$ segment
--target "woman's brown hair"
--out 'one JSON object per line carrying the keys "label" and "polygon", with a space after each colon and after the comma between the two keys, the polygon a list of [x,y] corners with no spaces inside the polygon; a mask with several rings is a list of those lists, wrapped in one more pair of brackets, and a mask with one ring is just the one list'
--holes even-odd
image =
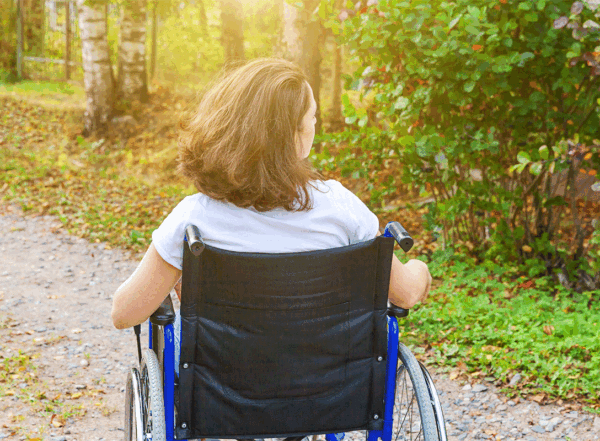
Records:
{"label": "woman's brown hair", "polygon": [[297,66],[287,61],[278,59],[256,59],[228,73],[206,92],[192,117],[183,124],[183,131],[179,141],[179,171],[193,182],[197,190],[214,199],[229,202],[243,208],[253,207],[260,212],[280,207],[290,211],[311,209],[309,188],[311,181],[320,178],[306,159],[300,159],[298,152],[298,137],[302,120],[310,106],[310,90],[305,76]]}

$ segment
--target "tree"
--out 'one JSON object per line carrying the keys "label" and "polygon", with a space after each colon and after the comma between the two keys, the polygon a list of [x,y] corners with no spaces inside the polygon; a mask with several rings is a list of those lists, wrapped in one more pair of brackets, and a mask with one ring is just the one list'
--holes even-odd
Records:
{"label": "tree", "polygon": [[95,132],[101,132],[105,130],[112,112],[114,100],[114,81],[107,38],[107,14],[108,0],[77,0],[78,11],[82,50],[82,56],[84,75],[84,84],[87,101],[84,119],[84,133],[89,134]]}
{"label": "tree", "polygon": [[146,102],[148,98],[146,63],[145,51],[146,45],[146,0],[128,0],[122,5],[121,12],[120,37],[118,64],[117,93],[119,97],[129,101],[136,100]]}
{"label": "tree", "polygon": [[317,119],[316,132],[320,133],[322,126],[320,95],[321,82],[320,67],[322,60],[321,48],[324,38],[324,30],[319,17],[313,14],[318,5],[320,0],[305,0],[302,8],[297,8],[286,3],[284,7],[284,33],[283,31],[285,57],[298,64],[304,71],[312,88],[317,106]]}
{"label": "tree", "polygon": [[221,0],[222,39],[222,43],[225,54],[225,63],[242,60],[245,60],[244,49],[243,24],[243,9],[240,0]]}
{"label": "tree", "polygon": [[282,12],[282,23],[283,21],[281,36],[282,37],[281,52],[281,56],[287,59],[295,61],[299,60],[301,51],[301,36],[300,26],[296,24],[299,19],[299,12],[298,8],[282,0],[283,5]]}
{"label": "tree", "polygon": [[29,54],[39,55],[43,54],[44,47],[45,25],[44,27],[45,17],[45,2],[42,0],[24,0],[24,37],[26,45],[26,49]]}
{"label": "tree", "polygon": [[17,8],[15,3],[11,0],[0,0],[0,68],[6,69],[10,72],[9,76],[13,79],[17,77],[16,67],[17,41]]}

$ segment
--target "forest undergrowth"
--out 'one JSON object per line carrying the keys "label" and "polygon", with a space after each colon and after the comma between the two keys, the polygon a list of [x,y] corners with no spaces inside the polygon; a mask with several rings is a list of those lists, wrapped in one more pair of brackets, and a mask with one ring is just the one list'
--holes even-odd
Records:
{"label": "forest undergrowth", "polygon": [[[435,365],[452,379],[493,382],[511,396],[526,396],[540,403],[560,402],[600,413],[600,313],[595,305],[599,292],[578,292],[558,286],[531,260],[525,265],[503,265],[473,257],[467,244],[449,243],[443,247],[422,227],[427,211],[427,195],[399,191],[389,194],[383,204],[371,206],[383,226],[390,220],[399,220],[415,238],[415,248],[407,255],[399,254],[400,259],[417,258],[428,261],[435,279],[433,291],[426,302],[416,307],[401,325],[404,340],[410,343],[423,361]],[[153,93],[150,104],[137,106],[129,116],[116,116],[108,135],[102,139],[86,139],[81,136],[82,107],[70,105],[80,96],[57,88],[50,97],[12,87],[9,93],[0,86],[0,202],[17,204],[30,215],[50,214],[59,217],[67,232],[110,247],[120,247],[136,254],[144,251],[151,241],[151,233],[183,197],[194,192],[194,188],[178,176],[175,170],[178,126],[182,113],[194,102],[188,97],[176,96],[160,88]],[[331,148],[324,159],[323,152],[313,154],[312,159],[326,178],[338,179],[370,205],[369,181],[336,168],[336,148]],[[369,170],[366,174],[373,177],[394,171]],[[520,380],[508,385],[518,373]]]}

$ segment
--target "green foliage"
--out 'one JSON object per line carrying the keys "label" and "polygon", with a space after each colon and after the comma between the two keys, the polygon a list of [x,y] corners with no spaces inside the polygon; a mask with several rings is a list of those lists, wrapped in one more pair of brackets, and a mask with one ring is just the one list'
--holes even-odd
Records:
{"label": "green foliage", "polygon": [[[190,89],[199,89],[223,66],[224,52],[221,43],[221,13],[219,4],[204,1],[207,22],[203,24],[202,7],[196,3],[182,3],[160,2],[158,12],[161,17],[158,34],[157,51],[157,79],[163,83],[181,86]],[[244,4],[244,41],[245,55],[247,59],[272,56],[281,27],[276,3],[260,0],[256,2]],[[150,38],[147,38],[147,52],[151,51]]]}
{"label": "green foliage", "polygon": [[543,392],[552,397],[567,399],[579,398],[592,403],[598,403],[600,393],[600,311],[592,306],[600,300],[600,291],[579,294],[560,288],[555,290],[548,288],[548,278],[530,279],[513,275],[521,269],[497,265],[489,262],[484,265],[476,265],[471,259],[446,251],[446,256],[436,255],[431,266],[434,277],[443,277],[444,281],[429,302],[414,309],[406,320],[401,322],[403,340],[426,347],[433,346],[426,354],[432,362],[445,366],[450,370],[462,368],[473,375],[493,378],[498,385],[505,386],[516,372],[523,374],[523,381],[509,392],[538,393]]}
{"label": "green foliage", "polygon": [[[201,17],[199,8],[194,5],[182,3],[183,7],[178,7],[163,16],[159,28],[157,46],[157,77],[161,82],[172,83],[187,83],[191,85],[195,83],[205,83],[208,76],[216,71],[222,63],[223,57],[223,51],[220,41],[220,24],[219,11],[214,5],[206,11],[208,22],[205,29],[201,24]],[[150,38],[147,38],[147,50],[150,51]]]}
{"label": "green foliage", "polygon": [[[332,20],[330,26],[348,47],[351,57],[361,60],[361,66],[347,81],[347,87],[360,93],[360,103],[353,102],[349,92],[344,100],[347,131],[332,137],[332,141],[347,143],[359,148],[368,168],[386,159],[393,160],[398,171],[391,178],[390,185],[410,185],[435,197],[436,225],[442,227],[444,238],[470,242],[478,249],[487,249],[522,230],[523,234],[508,247],[521,258],[521,248],[552,227],[544,217],[549,207],[560,204],[551,192],[550,180],[563,170],[573,169],[568,141],[584,146],[593,145],[599,123],[597,80],[600,72],[592,61],[598,51],[598,28],[582,28],[581,23],[596,19],[593,12],[585,7],[580,13],[570,15],[571,2],[564,0],[501,2],[497,0],[415,1],[383,0],[351,11],[341,25]],[[567,28],[554,28],[555,19],[570,17],[573,33]],[[529,216],[532,211],[539,210],[539,216]],[[554,235],[548,237],[556,245]]]}

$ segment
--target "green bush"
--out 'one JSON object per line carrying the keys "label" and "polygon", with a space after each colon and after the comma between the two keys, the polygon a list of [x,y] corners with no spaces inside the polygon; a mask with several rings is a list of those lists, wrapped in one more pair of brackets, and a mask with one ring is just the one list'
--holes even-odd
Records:
{"label": "green bush", "polygon": [[[447,241],[459,240],[480,251],[488,250],[488,258],[525,260],[548,249],[567,248],[587,232],[582,228],[560,245],[556,232],[556,224],[564,214],[564,197],[553,195],[552,180],[560,174],[569,177],[581,167],[598,168],[596,154],[586,155],[598,134],[599,118],[598,57],[598,30],[593,11],[581,4],[563,0],[516,1],[480,0],[432,1],[371,0],[366,4],[343,12],[349,17],[343,22],[333,19],[328,23],[348,48],[351,56],[362,61],[362,66],[347,81],[347,86],[360,92],[362,104],[356,106],[348,93],[344,100],[347,130],[329,141],[345,142],[361,149],[354,152],[354,165],[370,165],[394,161],[396,173],[386,178],[391,186],[405,185],[430,194],[436,199],[430,226],[439,229]],[[573,160],[576,155],[585,157],[584,163]],[[353,163],[349,153],[344,160]],[[535,249],[538,240],[542,249]]]}

